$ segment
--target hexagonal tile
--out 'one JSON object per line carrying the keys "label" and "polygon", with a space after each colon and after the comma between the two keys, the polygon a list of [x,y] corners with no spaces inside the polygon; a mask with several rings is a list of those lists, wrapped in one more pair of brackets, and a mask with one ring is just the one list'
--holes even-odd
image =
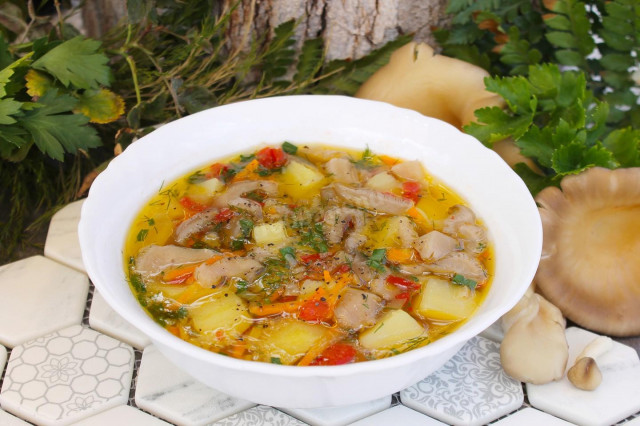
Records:
{"label": "hexagonal tile", "polygon": [[1,345],[0,346],[0,372],[3,371],[7,356],[7,351],[5,347]]}
{"label": "hexagonal tile", "polygon": [[180,370],[164,357],[156,347],[151,345],[144,350],[138,374],[135,395],[135,401],[138,407],[172,423],[196,425],[204,424],[216,421],[256,405],[254,403],[234,398],[206,386]]}
{"label": "hexagonal tile", "polygon": [[[587,426],[594,425],[607,425],[614,424],[640,411],[640,374],[640,360],[636,351],[632,348],[614,341],[611,350],[597,358],[596,361],[602,373],[603,379],[599,387],[592,391],[585,391],[575,388],[566,377],[561,380],[543,385],[535,385],[527,384],[528,397],[531,405],[539,409],[571,422]],[[574,363],[576,357],[588,343],[599,335],[576,327],[566,329],[566,335],[569,346],[569,361],[567,365],[567,371]]]}
{"label": "hexagonal tile", "polygon": [[29,426],[29,423],[26,422],[2,410],[0,410],[0,424],[4,426]]}
{"label": "hexagonal tile", "polygon": [[0,342],[6,346],[13,347],[37,337],[82,322],[89,286],[88,277],[84,274],[41,256],[34,256],[0,267]]}
{"label": "hexagonal tile", "polygon": [[139,331],[138,329],[131,325],[108,305],[100,293],[96,290],[93,295],[90,312],[89,321],[91,327],[106,334],[125,342],[133,346],[138,349],[142,349],[151,343],[148,337]]}
{"label": "hexagonal tile", "polygon": [[385,397],[363,403],[345,406],[308,409],[277,408],[277,409],[315,426],[335,426],[346,425],[390,407],[392,399],[390,395]]}
{"label": "hexagonal tile", "polygon": [[52,218],[50,222],[44,250],[44,255],[49,258],[82,272],[86,272],[82,258],[77,230],[80,218],[81,208],[84,200],[80,200],[69,204],[58,211]]}
{"label": "hexagonal tile", "polygon": [[[66,424],[88,417],[113,407],[127,403],[133,370],[134,354],[131,347],[93,330],[77,325],[27,342],[17,347],[11,352],[0,394],[0,403],[5,410],[37,424],[57,425]],[[113,349],[130,355],[127,363],[109,364],[107,359],[98,355],[98,339],[111,339],[110,345]],[[42,358],[42,351],[47,355]]]}
{"label": "hexagonal tile", "polygon": [[443,426],[446,424],[427,416],[414,410],[402,405],[396,405],[396,406],[351,424],[350,426],[386,426],[390,425],[413,426]]}
{"label": "hexagonal tile", "polygon": [[299,420],[269,406],[260,405],[244,411],[237,413],[211,424],[211,426],[244,426],[249,425],[272,426],[306,426],[306,423]]}
{"label": "hexagonal tile", "polygon": [[547,426],[569,426],[573,424],[551,415],[535,409],[534,408],[526,407],[494,423],[494,425],[505,426],[538,426],[542,425]]}
{"label": "hexagonal tile", "polygon": [[74,423],[74,426],[103,426],[124,425],[147,426],[168,426],[169,424],[155,417],[145,413],[130,406],[126,406],[122,405],[111,409],[76,423]]}
{"label": "hexagonal tile", "polygon": [[405,405],[446,423],[471,426],[484,424],[492,421],[521,407],[524,397],[521,383],[508,376],[501,367],[498,344],[483,337],[477,336],[467,342],[456,355],[449,360],[444,366],[426,378],[401,392],[401,401]]}

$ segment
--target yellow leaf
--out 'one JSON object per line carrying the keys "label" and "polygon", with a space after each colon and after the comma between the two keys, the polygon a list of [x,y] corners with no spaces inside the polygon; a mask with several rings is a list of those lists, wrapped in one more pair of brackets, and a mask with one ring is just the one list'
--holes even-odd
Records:
{"label": "yellow leaf", "polygon": [[101,89],[97,91],[85,91],[80,98],[75,110],[90,118],[91,122],[103,124],[115,121],[124,113],[124,101],[120,96],[106,89]]}
{"label": "yellow leaf", "polygon": [[28,94],[33,97],[36,98],[43,96],[46,91],[52,87],[52,80],[45,74],[34,69],[30,69],[25,76],[27,91]]}

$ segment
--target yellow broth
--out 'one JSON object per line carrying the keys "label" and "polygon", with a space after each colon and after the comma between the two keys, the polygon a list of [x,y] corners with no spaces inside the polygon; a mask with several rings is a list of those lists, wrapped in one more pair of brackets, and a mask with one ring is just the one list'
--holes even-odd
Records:
{"label": "yellow broth", "polygon": [[479,307],[489,288],[493,271],[493,255],[483,225],[459,196],[428,174],[418,162],[404,161],[368,151],[360,152],[319,145],[297,146],[287,142],[214,162],[162,187],[142,208],[131,225],[124,248],[125,265],[133,291],[146,311],[172,334],[209,350],[242,359],[291,365],[335,365],[387,357],[428,344],[458,328]]}

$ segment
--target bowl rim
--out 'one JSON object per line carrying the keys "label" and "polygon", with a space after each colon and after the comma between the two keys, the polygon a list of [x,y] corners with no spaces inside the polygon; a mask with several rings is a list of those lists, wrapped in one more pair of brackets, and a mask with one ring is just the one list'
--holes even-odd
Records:
{"label": "bowl rim", "polygon": [[241,114],[247,104],[257,108],[307,108],[322,105],[326,107],[337,105],[355,108],[371,109],[394,116],[406,116],[407,119],[447,128],[449,132],[456,132],[459,138],[472,142],[468,148],[494,166],[503,168],[502,172],[514,179],[513,185],[520,186],[522,194],[529,194],[528,206],[523,204],[529,214],[532,250],[538,254],[537,259],[526,266],[521,275],[521,279],[528,278],[527,286],[522,285],[511,300],[499,309],[501,313],[494,321],[513,307],[525,292],[535,274],[542,249],[542,226],[536,205],[525,184],[511,168],[492,150],[485,147],[473,137],[440,120],[425,116],[415,111],[397,107],[383,102],[360,99],[338,95],[288,95],[237,102],[205,110],[171,122],[150,133],[129,146],[123,153],[112,160],[106,169],[96,178],[82,207],[78,231],[84,264],[89,276],[107,303],[120,315],[161,346],[171,347],[182,354],[208,363],[212,362],[221,367],[258,373],[297,378],[312,377],[330,377],[356,375],[401,367],[429,356],[439,354],[444,349],[462,344],[481,332],[493,322],[479,320],[486,316],[495,316],[495,312],[475,313],[472,318],[452,333],[422,347],[386,358],[337,366],[309,366],[305,368],[237,359],[212,352],[174,336],[152,320],[139,322],[139,314],[123,308],[109,289],[109,285],[104,283],[95,259],[90,256],[90,231],[86,218],[94,213],[93,198],[108,182],[109,175],[124,170],[129,157],[138,150],[144,150],[155,139],[160,139],[170,130],[175,130],[218,114]]}

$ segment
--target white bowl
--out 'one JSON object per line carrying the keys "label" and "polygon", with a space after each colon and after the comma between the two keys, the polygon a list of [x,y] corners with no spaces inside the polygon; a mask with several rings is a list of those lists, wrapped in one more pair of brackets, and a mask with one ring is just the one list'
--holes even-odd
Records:
{"label": "white bowl", "polygon": [[[175,121],[162,127],[131,145],[95,180],[82,209],[79,231],[83,260],[90,278],[112,308],[148,336],[163,354],[180,368],[205,384],[232,396],[271,406],[307,408],[358,403],[389,395],[419,381],[443,365],[470,339],[487,328],[515,305],[531,282],[540,258],[542,238],[540,217],[534,201],[520,178],[490,149],[444,122],[384,103],[337,96],[289,96],[248,101],[214,108]],[[295,367],[240,360],[209,352],[177,338],[157,324],[143,310],[130,290],[124,270],[123,246],[129,227],[140,208],[162,185],[214,160],[249,151],[262,144],[278,144],[286,140],[297,144],[317,142],[360,149],[370,147],[373,152],[387,154],[404,159],[422,161],[429,173],[442,181],[465,199],[486,225],[495,248],[495,274],[489,294],[475,315],[456,331],[427,346],[385,359],[338,366]]]}

